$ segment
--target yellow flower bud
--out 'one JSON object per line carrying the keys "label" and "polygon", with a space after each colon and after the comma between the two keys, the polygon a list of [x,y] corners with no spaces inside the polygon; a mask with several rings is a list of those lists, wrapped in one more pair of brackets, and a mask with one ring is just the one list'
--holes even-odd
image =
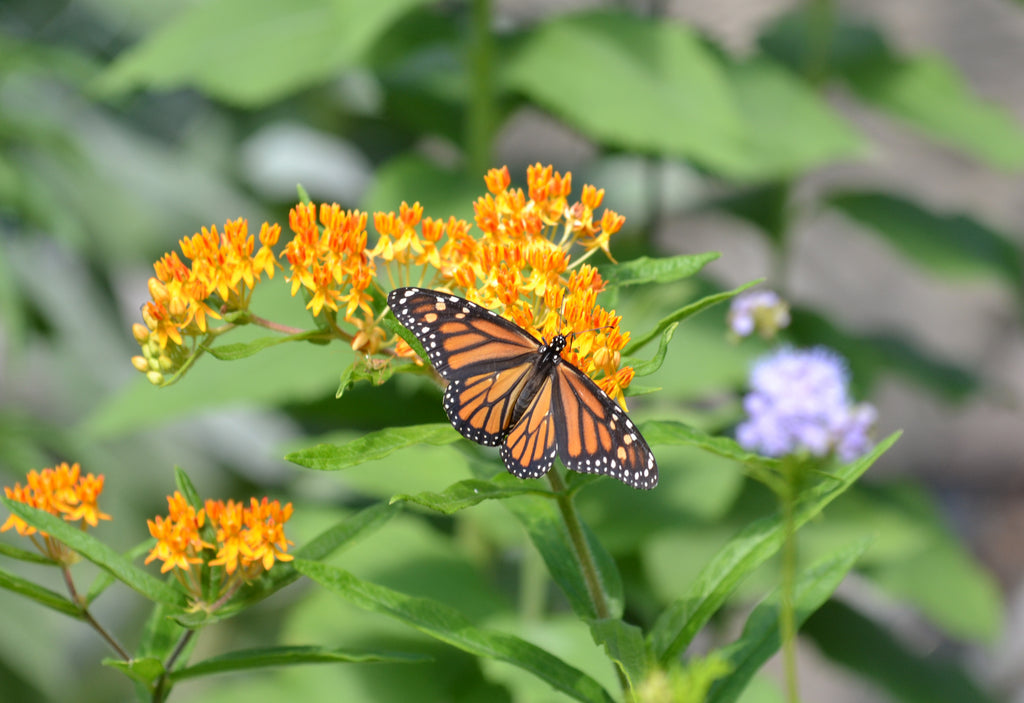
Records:
{"label": "yellow flower bud", "polygon": [[145,357],[141,356],[133,356],[131,360],[132,365],[139,371],[145,373],[149,370],[149,362]]}
{"label": "yellow flower bud", "polygon": [[149,371],[146,375],[148,381],[152,384],[158,386],[163,384],[164,379],[163,374],[157,371]]}
{"label": "yellow flower bud", "polygon": [[144,344],[149,339],[150,333],[149,329],[145,326],[139,323],[135,323],[132,327],[132,332],[135,339],[140,345]]}

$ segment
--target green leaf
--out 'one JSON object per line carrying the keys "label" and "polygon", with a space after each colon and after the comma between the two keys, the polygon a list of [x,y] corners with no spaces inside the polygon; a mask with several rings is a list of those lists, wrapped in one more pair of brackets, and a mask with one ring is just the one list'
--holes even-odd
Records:
{"label": "green leaf", "polygon": [[780,460],[766,457],[745,450],[733,439],[721,436],[713,436],[686,424],[675,421],[652,421],[643,424],[643,435],[650,445],[679,445],[696,447],[716,455],[733,460],[752,469],[760,470],[779,471]]}
{"label": "green leaf", "polygon": [[608,145],[632,151],[678,155],[729,173],[743,168],[738,148],[743,135],[742,121],[718,61],[696,33],[680,23],[668,23],[619,12],[595,12],[566,15],[535,27],[513,54],[503,61],[503,83],[551,112],[588,136]]}
{"label": "green leaf", "polygon": [[13,512],[29,524],[47,533],[65,544],[83,557],[112,574],[116,578],[149,599],[172,606],[180,606],[183,602],[183,595],[172,586],[157,579],[133,565],[108,546],[64,520],[46,512],[0,496],[0,500]]}
{"label": "green leaf", "polygon": [[652,374],[660,369],[664,361],[669,344],[679,323],[675,322],[666,327],[661,336],[658,349],[653,358],[646,361],[637,361],[623,356],[623,365],[631,366],[634,370],[635,376],[643,376]]}
{"label": "green leaf", "polygon": [[[769,599],[757,606],[748,618],[740,638],[722,652],[727,656],[732,668],[730,675],[715,684],[708,699],[708,703],[730,703],[737,700],[753,677],[780,647],[779,624],[779,605],[780,593],[778,589]],[[798,629],[807,618],[824,604],[869,546],[872,540],[864,539],[818,561],[799,575],[794,585],[793,602],[795,624]]]}
{"label": "green leaf", "polygon": [[[296,549],[293,554],[297,559],[324,560],[339,550],[353,546],[360,540],[379,529],[394,517],[398,511],[385,503],[377,503],[360,511],[325,530],[309,542]],[[230,617],[264,599],[297,580],[300,575],[293,567],[291,562],[279,562],[269,574],[244,591],[241,596],[217,612],[217,617],[206,622]]]}
{"label": "green leaf", "polygon": [[443,445],[456,442],[460,437],[447,422],[382,429],[342,445],[322,444],[286,455],[287,460],[306,468],[323,471],[336,471],[388,456],[395,451],[420,444]]}
{"label": "green leaf", "polygon": [[640,335],[635,339],[622,351],[625,356],[632,356],[652,340],[661,336],[668,327],[674,323],[680,322],[714,305],[730,299],[745,290],[760,283],[761,279],[750,282],[732,290],[708,296],[697,301],[680,308],[662,319],[657,324],[650,332]]}
{"label": "green leaf", "polygon": [[[707,564],[684,595],[668,606],[658,618],[648,636],[655,653],[664,667],[686,648],[697,633],[719,609],[730,594],[746,576],[775,553],[781,546],[785,538],[785,525],[779,513],[760,519],[746,527]],[[798,528],[821,512],[827,505],[840,495],[898,439],[900,433],[895,433],[877,445],[871,453],[849,464],[839,467],[829,480],[824,480],[800,497],[795,507],[795,527]]]}
{"label": "green leaf", "polygon": [[265,349],[282,344],[297,341],[302,341],[319,338],[326,338],[323,330],[310,330],[304,332],[283,336],[272,336],[262,337],[252,341],[204,347],[205,351],[212,356],[223,361],[232,361],[242,359],[253,355]]}
{"label": "green leaf", "polygon": [[1016,171],[1024,167],[1024,134],[1019,123],[1005,108],[980,99],[948,60],[939,55],[923,55],[909,58],[891,58],[861,65],[845,73],[849,83],[862,99],[904,121],[935,139],[965,152],[994,168]]}
{"label": "green leaf", "polygon": [[752,60],[727,66],[726,75],[736,96],[746,131],[743,147],[743,163],[749,177],[774,180],[804,173],[809,170],[839,160],[855,156],[866,149],[863,140],[810,86],[773,62],[763,59]]}
{"label": "green leaf", "polygon": [[[86,604],[91,604],[102,592],[117,580],[109,571],[100,571],[86,593],[85,600]],[[139,557],[151,550],[156,541],[154,538],[149,538],[122,554],[127,561],[132,562]]]}
{"label": "green leaf", "polygon": [[850,192],[830,195],[827,202],[883,238],[916,264],[946,278],[999,276],[1016,289],[1024,283],[1020,248],[1008,237],[985,226],[973,219],[962,215],[943,216],[930,212],[911,202],[884,193]]}
{"label": "green leaf", "polygon": [[39,553],[21,549],[5,543],[0,543],[0,555],[7,556],[22,561],[41,564],[52,565],[58,565],[56,561]]}
{"label": "green leaf", "polygon": [[452,514],[458,511],[478,504],[486,500],[502,499],[530,494],[554,497],[549,491],[538,489],[509,474],[500,474],[491,480],[469,479],[453,484],[442,492],[426,492],[415,494],[398,494],[391,498],[390,503],[409,502],[446,514]]}
{"label": "green leaf", "polygon": [[182,494],[190,505],[197,510],[203,508],[204,502],[201,497],[190,478],[184,470],[177,466],[174,467],[175,478],[175,482],[178,489]]}
{"label": "green leaf", "polygon": [[891,692],[894,700],[916,703],[995,703],[997,699],[983,691],[949,655],[941,652],[930,655],[917,654],[900,642],[885,628],[840,602],[832,600],[807,620],[802,632],[813,640],[825,655]]}
{"label": "green leaf", "polygon": [[426,634],[476,656],[487,657],[511,664],[531,673],[550,684],[554,688],[579,701],[598,701],[610,703],[611,697],[596,681],[542,649],[509,634],[477,628],[456,610],[431,599],[415,597],[375,584],[361,580],[346,571],[320,563],[297,559],[293,562],[296,569],[333,593],[362,609],[395,618]]}
{"label": "green leaf", "polygon": [[383,651],[338,649],[315,646],[279,646],[256,649],[241,650],[212,657],[187,667],[172,672],[171,680],[175,682],[200,676],[249,669],[319,663],[355,662],[420,663],[432,660],[421,654]]}
{"label": "green leaf", "polygon": [[686,255],[658,258],[643,257],[611,266],[601,266],[600,272],[608,286],[621,287],[651,283],[666,283],[684,279],[693,276],[709,263],[722,256],[717,251],[695,255]]}
{"label": "green leaf", "polygon": [[164,672],[163,663],[158,659],[149,657],[133,658],[129,661],[108,658],[103,660],[102,664],[121,671],[134,680],[151,689],[153,684]]}
{"label": "green leaf", "polygon": [[4,570],[0,570],[0,588],[17,593],[45,606],[62,613],[80,619],[84,617],[81,609],[68,599],[61,595]]}
{"label": "green leaf", "polygon": [[645,680],[652,660],[643,632],[639,627],[626,623],[619,619],[594,620],[590,624],[591,633],[596,643],[604,647],[610,659],[622,670],[629,682],[630,688],[634,689]]}
{"label": "green leaf", "polygon": [[[565,594],[574,612],[581,618],[596,619],[597,614],[579,564],[563,518],[554,502],[547,498],[534,495],[506,500],[502,503],[521,523],[546,564],[550,576]],[[609,604],[610,614],[614,617],[621,616],[624,602],[621,577],[615,562],[601,543],[584,524],[583,531]]]}
{"label": "green leaf", "polygon": [[[247,108],[269,104],[311,85],[325,82],[362,62],[374,44],[399,17],[426,0],[382,0],[369,4],[356,0],[297,0],[283,4],[274,0],[216,0],[186,7],[177,17],[141,43],[122,53],[94,86],[104,95],[119,94],[142,87],[154,90],[171,90],[190,86],[226,102]],[[283,45],[289,47],[288,51],[272,50]]]}

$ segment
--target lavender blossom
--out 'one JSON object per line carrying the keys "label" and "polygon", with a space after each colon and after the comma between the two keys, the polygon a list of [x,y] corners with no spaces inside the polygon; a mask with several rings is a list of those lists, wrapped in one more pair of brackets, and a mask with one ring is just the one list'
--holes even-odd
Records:
{"label": "lavender blossom", "polygon": [[834,352],[823,347],[817,347],[809,350],[783,349],[764,357],[755,364],[750,377],[751,392],[743,399],[748,419],[736,428],[737,441],[746,449],[775,457],[803,450],[815,456],[823,457],[833,452],[843,461],[851,461],[873,448],[868,434],[877,416],[875,408],[868,404],[853,405],[848,394],[848,372],[842,358]]}
{"label": "lavender blossom", "polygon": [[779,330],[788,326],[790,322],[789,306],[772,290],[754,290],[745,292],[734,298],[731,303],[728,315],[728,323],[733,333],[739,337],[745,337],[755,332],[767,339],[773,337]]}

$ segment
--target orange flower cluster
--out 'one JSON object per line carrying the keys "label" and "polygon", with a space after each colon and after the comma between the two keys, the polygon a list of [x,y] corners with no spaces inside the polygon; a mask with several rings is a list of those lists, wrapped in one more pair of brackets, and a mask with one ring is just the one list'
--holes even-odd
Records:
{"label": "orange flower cluster", "polygon": [[222,592],[243,581],[251,581],[270,569],[276,561],[289,561],[294,558],[286,552],[291,542],[284,536],[284,524],[292,515],[292,503],[283,506],[277,501],[251,499],[248,506],[240,502],[207,500],[203,508],[197,510],[178,491],[168,498],[168,515],[147,521],[150,533],[158,541],[145,560],[147,564],[155,560],[162,560],[161,573],[179,569],[175,573],[189,591],[197,597],[201,595],[199,568],[203,565],[222,566],[229,577],[222,585]]}
{"label": "orange flower cluster", "polygon": [[[416,285],[447,290],[478,302],[548,339],[559,333],[569,335],[573,345],[564,355],[621,403],[633,370],[620,367],[620,353],[630,337],[619,329],[620,318],[595,303],[605,284],[596,270],[583,262],[599,249],[610,257],[609,238],[621,229],[625,218],[606,208],[598,215],[605,192],[585,184],[579,202],[570,202],[571,176],[537,164],[527,170],[527,189],[511,188],[508,168],[490,170],[484,178],[488,192],[474,203],[477,234],[465,220],[424,217],[422,206],[403,203],[398,213],[375,213],[372,220],[377,236],[373,246],[368,244],[368,214],[336,205],[303,203],[290,210],[289,225],[294,234],[280,255],[293,296],[302,291],[320,327],[349,342],[354,350],[369,356],[392,344],[397,355],[414,358],[414,352],[399,338],[389,336],[379,323],[387,310],[374,310],[374,301],[398,285]],[[182,252],[194,262],[189,269],[172,253],[156,264],[157,278],[151,280],[152,301],[143,312],[146,325],[136,325],[136,335],[145,353],[132,362],[156,384],[164,383],[165,374],[181,367],[187,355],[182,337],[209,334],[205,320],[225,310],[245,310],[249,296],[238,294],[237,285],[244,280],[249,290],[263,271],[272,276],[275,263],[269,248],[277,240],[278,228],[264,225],[259,238],[263,246],[254,258],[251,236],[246,247],[235,244],[246,226],[242,220],[230,224],[216,248],[216,230],[182,240]]]}
{"label": "orange flower cluster", "polygon": [[255,237],[249,234],[246,220],[226,221],[223,234],[215,226],[180,241],[182,255],[192,263],[187,266],[175,252],[169,253],[154,264],[155,277],[149,279],[149,290],[152,300],[143,307],[142,315],[145,323],[133,325],[133,334],[144,354],[132,358],[132,364],[156,385],[162,384],[166,375],[179,369],[188,355],[183,336],[197,339],[208,332],[207,317],[220,319],[223,313],[246,310],[254,287],[264,273],[272,279],[277,262],[272,248],[279,238],[280,226],[264,223],[259,234],[260,249],[255,251]]}
{"label": "orange flower cluster", "polygon": [[[66,462],[53,467],[27,473],[26,485],[16,484],[13,488],[5,487],[5,493],[8,498],[45,511],[69,521],[83,521],[82,530],[86,525],[95,527],[100,519],[107,520],[111,519],[109,515],[100,511],[97,504],[99,496],[103,489],[104,477],[90,474],[82,476],[78,462],[68,466]],[[57,561],[66,562],[73,558],[66,546],[12,514],[0,528],[0,532],[14,528],[20,535],[33,537],[38,533],[44,540],[43,545],[37,544],[43,552]]]}

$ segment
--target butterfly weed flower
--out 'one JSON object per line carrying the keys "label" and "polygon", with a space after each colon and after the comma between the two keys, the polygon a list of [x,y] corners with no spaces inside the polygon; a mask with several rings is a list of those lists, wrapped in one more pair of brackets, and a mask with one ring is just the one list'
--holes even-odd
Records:
{"label": "butterfly weed flower", "polygon": [[785,348],[764,357],[755,364],[750,377],[751,392],[745,397],[743,403],[748,419],[737,427],[736,436],[739,443],[746,449],[773,457],[802,452],[819,458],[835,454],[841,461],[852,461],[872,449],[870,431],[877,417],[874,407],[868,404],[854,404],[849,397],[847,368],[839,355],[821,346],[807,350]]}
{"label": "butterfly weed flower", "polygon": [[260,247],[256,249],[256,236],[249,234],[247,220],[241,219],[226,222],[222,233],[215,226],[180,240],[181,257],[176,251],[166,254],[154,264],[154,277],[150,278],[148,286],[151,298],[142,309],[143,324],[133,325],[133,334],[143,353],[132,358],[133,365],[155,385],[160,385],[183,366],[199,341],[215,331],[210,328],[209,319],[219,320],[227,313],[247,310],[254,287],[264,274],[272,279],[277,262],[273,249],[281,232],[278,225],[263,224],[258,236]]}
{"label": "butterfly weed flower", "polygon": [[[202,349],[201,343],[228,330],[241,319],[288,333],[304,332],[268,322],[247,312],[253,287],[280,266],[293,296],[301,295],[318,328],[309,333],[344,340],[364,360],[375,354],[415,359],[415,352],[381,323],[386,310],[376,310],[380,297],[398,286],[413,285],[452,292],[491,309],[546,340],[565,333],[571,343],[564,354],[624,407],[624,391],[632,379],[631,369],[620,368],[621,350],[629,336],[619,330],[619,317],[595,304],[605,282],[586,260],[600,249],[611,259],[609,240],[624,224],[623,216],[602,207],[604,190],[584,184],[579,201],[571,201],[572,175],[537,163],[527,169],[526,188],[514,188],[507,168],[492,169],[483,177],[487,192],[475,201],[473,224],[455,217],[428,217],[419,203],[402,203],[397,212],[366,213],[327,203],[302,202],[291,209],[287,224],[293,235],[275,256],[280,227],[264,224],[256,242],[243,220],[229,221],[221,233],[214,227],[181,240],[180,253],[168,253],[154,265],[155,275],[150,281],[150,298],[132,332],[142,351],[131,363],[157,386],[176,379]],[[246,312],[244,319],[230,313]]]}
{"label": "butterfly weed flower", "polygon": [[732,333],[738,338],[746,337],[756,332],[765,339],[772,339],[778,331],[788,326],[790,322],[789,305],[771,290],[751,290],[740,294],[732,300],[728,315],[728,324]]}
{"label": "butterfly weed flower", "polygon": [[294,558],[286,552],[292,543],[284,536],[284,524],[290,519],[293,509],[290,503],[283,506],[264,497],[261,502],[252,497],[248,505],[242,502],[208,500],[198,510],[177,491],[168,499],[168,514],[148,521],[149,531],[157,541],[144,563],[160,560],[162,573],[172,572],[196,603],[203,600],[201,575],[203,567],[221,567],[223,571],[212,610],[227,600],[243,584],[258,578],[277,562],[286,562]]}
{"label": "butterfly weed flower", "polygon": [[[98,501],[104,482],[104,477],[91,474],[82,475],[80,465],[76,463],[70,465],[66,462],[40,471],[32,470],[27,474],[25,486],[18,483],[13,487],[5,487],[5,493],[8,498],[45,511],[71,522],[80,522],[81,530],[98,525],[99,520],[110,520],[111,516],[99,510]],[[62,564],[70,564],[78,558],[66,545],[27,523],[13,513],[0,528],[1,532],[14,528],[19,535],[30,537],[42,553]]]}

